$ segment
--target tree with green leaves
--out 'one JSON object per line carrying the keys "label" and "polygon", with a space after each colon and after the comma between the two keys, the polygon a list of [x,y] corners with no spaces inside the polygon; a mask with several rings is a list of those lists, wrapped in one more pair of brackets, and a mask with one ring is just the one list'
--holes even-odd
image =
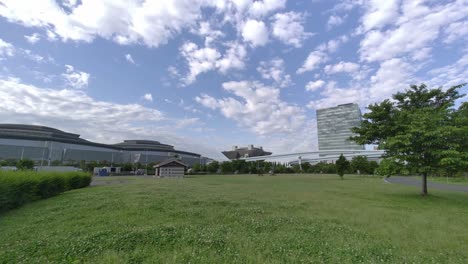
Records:
{"label": "tree with green leaves", "polygon": [[[386,152],[385,156],[393,158],[397,162],[401,163],[411,171],[415,171],[422,175],[422,195],[427,195],[427,175],[450,164],[460,169],[466,165],[466,129],[465,117],[459,117],[465,112],[466,105],[464,104],[457,110],[453,108],[456,100],[462,97],[458,91],[464,84],[451,87],[445,91],[441,88],[429,89],[424,83],[419,86],[413,85],[404,92],[397,93],[392,96],[393,100],[388,99],[368,106],[369,112],[363,115],[363,120],[360,127],[356,127],[351,130],[358,135],[350,138],[359,144],[376,144]],[[460,137],[465,137],[464,143]]]}
{"label": "tree with green leaves", "polygon": [[366,156],[356,156],[351,159],[350,166],[352,173],[364,174],[368,174],[370,173],[369,162]]}
{"label": "tree with green leaves", "polygon": [[335,164],[337,173],[343,181],[343,176],[346,171],[350,168],[350,164],[348,160],[341,154]]}
{"label": "tree with green leaves", "polygon": [[387,178],[398,173],[399,173],[400,169],[401,169],[402,165],[400,164],[392,158],[385,158],[383,159],[382,159],[379,166],[376,171],[377,174],[383,176],[387,177]]}
{"label": "tree with green leaves", "polygon": [[442,166],[444,171],[447,176],[452,176],[455,172],[460,171],[468,171],[468,102],[464,102],[453,114],[452,119],[453,123],[450,128],[452,131],[453,137],[447,139],[451,145],[455,146],[455,149],[450,149],[445,151],[444,156],[441,161]]}
{"label": "tree with green leaves", "polygon": [[22,159],[24,160],[19,160],[16,165],[19,170],[32,170],[34,167],[34,161],[27,159]]}
{"label": "tree with green leaves", "polygon": [[192,165],[192,169],[194,173],[196,173],[202,171],[202,167],[200,163],[196,163]]}
{"label": "tree with green leaves", "polygon": [[230,161],[225,161],[220,164],[221,173],[225,174],[232,173],[233,173],[232,164]]}
{"label": "tree with green leaves", "polygon": [[207,166],[207,171],[210,173],[217,173],[219,168],[219,164],[218,161],[214,161],[210,162]]}

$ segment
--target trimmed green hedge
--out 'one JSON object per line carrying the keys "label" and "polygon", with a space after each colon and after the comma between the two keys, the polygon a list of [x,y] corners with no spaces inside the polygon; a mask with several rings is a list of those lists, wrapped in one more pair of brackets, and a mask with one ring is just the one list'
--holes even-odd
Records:
{"label": "trimmed green hedge", "polygon": [[83,172],[46,172],[24,171],[0,171],[0,212],[15,208],[29,202],[54,196],[66,191],[73,189],[81,188],[89,186],[92,176]]}

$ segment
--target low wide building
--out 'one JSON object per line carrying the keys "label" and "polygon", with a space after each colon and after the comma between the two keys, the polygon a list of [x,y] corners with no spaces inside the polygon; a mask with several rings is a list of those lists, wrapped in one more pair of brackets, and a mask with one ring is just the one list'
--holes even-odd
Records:
{"label": "low wide building", "polygon": [[150,140],[126,140],[120,143],[114,144],[107,144],[92,142],[79,137],[80,135],[66,132],[53,128],[42,126],[18,124],[0,124],[0,160],[14,160],[29,159],[34,161],[38,165],[44,166],[56,164],[70,164],[83,162],[88,163],[92,161],[101,162],[106,162],[110,164],[133,163],[140,163],[145,164],[163,161],[172,157],[176,157],[180,159],[185,163],[191,165],[198,163],[205,164],[206,159],[199,154],[180,150],[176,150],[173,146]]}

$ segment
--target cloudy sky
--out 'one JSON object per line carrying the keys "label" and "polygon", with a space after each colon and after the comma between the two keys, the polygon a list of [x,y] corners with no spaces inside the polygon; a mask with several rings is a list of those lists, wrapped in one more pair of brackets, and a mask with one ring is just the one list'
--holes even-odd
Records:
{"label": "cloudy sky", "polygon": [[80,134],[86,139],[108,143],[116,143],[123,139],[145,138],[175,145],[177,149],[197,152],[215,158],[222,158],[220,151],[249,144],[260,145],[276,154],[317,149],[315,115],[315,109],[353,102],[358,103],[364,112],[367,104],[382,100],[414,83],[446,87],[468,81],[468,1],[414,0],[346,0],[342,1],[320,0],[289,1],[283,0],[99,0],[0,0],[0,119],[2,123],[24,123],[45,125]]}

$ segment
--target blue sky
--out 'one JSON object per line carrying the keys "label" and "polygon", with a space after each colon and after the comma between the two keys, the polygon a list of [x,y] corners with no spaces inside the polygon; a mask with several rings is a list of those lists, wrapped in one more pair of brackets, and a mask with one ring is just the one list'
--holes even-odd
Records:
{"label": "blue sky", "polygon": [[52,0],[0,0],[0,117],[2,122],[46,125],[81,134],[83,138],[100,142],[115,143],[125,139],[145,138],[175,145],[177,149],[197,152],[213,158],[222,158],[220,151],[249,144],[260,145],[276,154],[317,149],[315,109],[353,102],[358,103],[363,111],[368,104],[380,101],[413,84],[424,83],[445,88],[467,81],[468,71],[468,4],[466,0],[448,1],[347,0],[343,1],[229,0],[103,1],[79,0],[56,1]]}

